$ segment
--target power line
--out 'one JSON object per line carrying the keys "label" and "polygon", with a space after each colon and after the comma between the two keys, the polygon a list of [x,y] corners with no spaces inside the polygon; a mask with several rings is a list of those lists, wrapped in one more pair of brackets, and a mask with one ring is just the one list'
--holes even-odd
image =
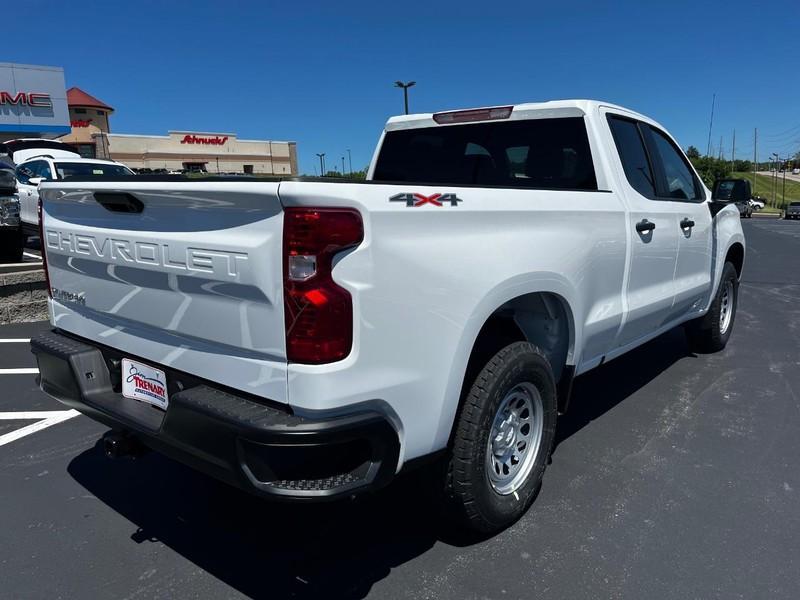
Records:
{"label": "power line", "polygon": [[788,137],[792,135],[796,135],[797,131],[800,130],[800,124],[799,124],[783,132],[774,134],[769,134],[762,136],[769,139]]}

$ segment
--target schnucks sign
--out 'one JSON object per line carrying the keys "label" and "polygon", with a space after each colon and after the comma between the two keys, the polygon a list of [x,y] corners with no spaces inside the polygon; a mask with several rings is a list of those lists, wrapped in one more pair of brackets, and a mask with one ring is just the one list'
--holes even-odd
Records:
{"label": "schnucks sign", "polygon": [[50,138],[69,133],[70,127],[63,69],[56,67],[37,66],[6,63],[0,63],[0,138],[11,139],[15,137],[45,137]]}
{"label": "schnucks sign", "polygon": [[182,144],[195,144],[218,145],[224,145],[228,138],[228,136],[215,136],[211,137],[192,135],[186,134],[180,142]]}

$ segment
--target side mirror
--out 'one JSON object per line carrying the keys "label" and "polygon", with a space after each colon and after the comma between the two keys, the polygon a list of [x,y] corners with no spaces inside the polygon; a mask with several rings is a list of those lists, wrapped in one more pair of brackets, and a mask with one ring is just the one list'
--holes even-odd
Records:
{"label": "side mirror", "polygon": [[28,185],[38,186],[42,181],[46,181],[44,177],[33,177],[28,180]]}
{"label": "side mirror", "polygon": [[712,193],[712,200],[720,202],[731,203],[747,203],[751,198],[751,182],[746,179],[721,179],[714,182]]}

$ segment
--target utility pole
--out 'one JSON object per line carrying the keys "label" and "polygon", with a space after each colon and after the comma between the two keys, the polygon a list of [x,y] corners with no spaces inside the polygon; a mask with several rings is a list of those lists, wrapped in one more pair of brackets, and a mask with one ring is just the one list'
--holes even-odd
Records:
{"label": "utility pole", "polygon": [[349,173],[351,177],[353,173],[352,165],[351,150],[347,149],[348,159],[349,169]]}
{"label": "utility pole", "polygon": [[720,137],[719,154],[719,160],[721,161],[723,158],[723,136]]}
{"label": "utility pole", "polygon": [[711,137],[712,133],[713,121],[715,102],[715,92],[712,97],[712,103],[710,120],[709,127],[708,139],[707,150],[706,156],[711,156]]}
{"label": "utility pole", "polygon": [[[787,165],[783,163],[783,174],[782,195],[782,205],[784,208],[786,204],[785,191],[786,177],[786,173]],[[788,162],[788,158],[787,156],[786,162]]]}
{"label": "utility pole", "polygon": [[345,157],[343,156],[341,157],[342,167],[342,175],[344,178],[345,168]]}
{"label": "utility pole", "polygon": [[757,152],[757,128],[754,128],[754,144],[753,177],[753,190],[755,194],[755,192],[757,179],[756,174],[758,169]]}
{"label": "utility pole", "polygon": [[736,135],[736,131],[734,128],[733,133],[732,151],[731,166],[731,170],[734,171],[735,169],[735,149]]}
{"label": "utility pole", "polygon": [[322,177],[326,176],[325,175],[325,170],[324,161],[325,153],[319,153],[315,154],[317,155],[320,161],[320,172]]}

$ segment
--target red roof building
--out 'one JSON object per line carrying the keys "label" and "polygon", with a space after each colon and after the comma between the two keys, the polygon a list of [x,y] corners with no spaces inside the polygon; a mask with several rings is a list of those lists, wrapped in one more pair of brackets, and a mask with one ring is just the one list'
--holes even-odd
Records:
{"label": "red roof building", "polygon": [[98,109],[102,109],[111,112],[115,110],[103,102],[76,87],[71,87],[67,92],[67,102],[69,107],[80,107]]}
{"label": "red roof building", "polygon": [[110,106],[93,96],[76,87],[71,87],[66,93],[71,129],[70,133],[60,139],[76,146],[82,156],[89,158],[109,158],[107,135],[110,131],[109,117],[115,110]]}

